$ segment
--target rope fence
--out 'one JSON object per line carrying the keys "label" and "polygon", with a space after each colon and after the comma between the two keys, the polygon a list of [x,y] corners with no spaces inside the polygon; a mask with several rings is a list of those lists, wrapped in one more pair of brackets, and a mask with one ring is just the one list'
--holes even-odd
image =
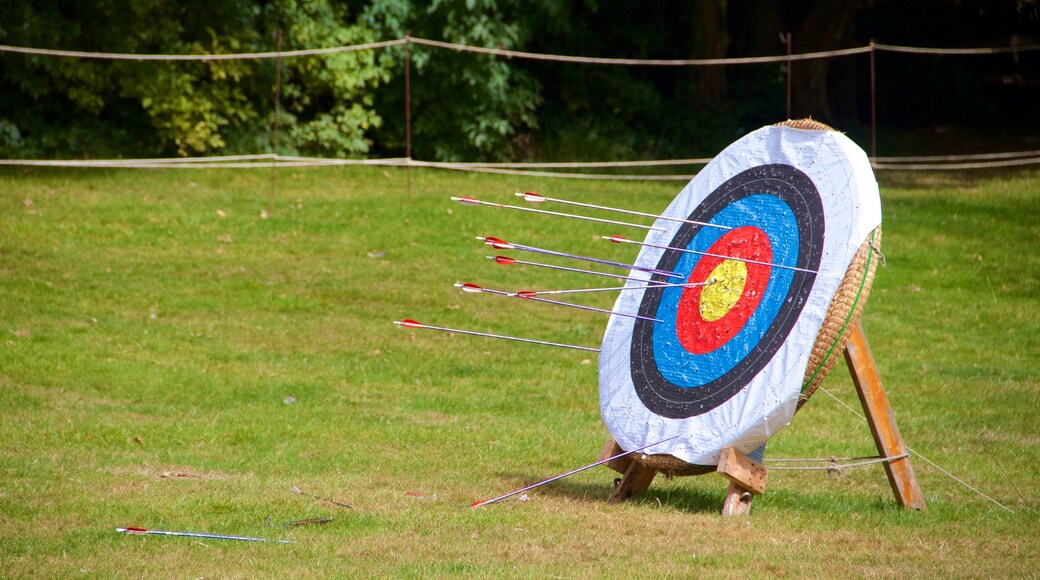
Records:
{"label": "rope fence", "polygon": [[[865,46],[836,50],[776,56],[706,59],[642,59],[604,58],[536,53],[465,45],[407,36],[400,39],[344,46],[286,51],[212,54],[136,54],[62,50],[0,45],[0,54],[9,53],[49,57],[134,61],[197,61],[279,59],[332,54],[404,46],[407,60],[405,69],[406,103],[410,103],[410,45],[415,45],[508,58],[615,66],[657,66],[690,67],[794,62],[866,54],[871,54],[871,77],[875,76],[873,54],[877,52],[941,55],[988,55],[1040,51],[1040,44],[984,48],[925,48],[871,43]],[[276,153],[185,158],[70,160],[0,159],[0,166],[107,168],[234,168],[342,166],[362,165],[429,168],[509,175],[579,179],[639,180],[690,180],[693,174],[625,174],[543,171],[547,169],[590,169],[603,168],[703,166],[711,158],[602,162],[513,163],[450,163],[411,159],[411,105],[406,106],[407,156],[403,158],[360,159],[284,156]],[[876,149],[876,121],[871,118],[871,164],[877,170],[928,171],[992,169],[1040,165],[1040,150],[964,155],[901,157],[878,157],[873,154]],[[871,102],[875,100],[875,86],[871,82]]]}
{"label": "rope fence", "polygon": [[796,458],[766,459],[765,463],[805,463],[824,462],[828,464],[823,466],[813,465],[773,465],[768,469],[773,470],[802,471],[827,471],[828,473],[841,474],[847,469],[867,466],[879,463],[886,463],[909,457],[909,453],[902,454],[889,457],[876,456],[868,457],[838,458],[808,458],[800,459]]}
{"label": "rope fence", "polygon": [[[91,168],[176,169],[253,168],[271,167],[290,168],[332,166],[370,166],[415,167],[494,174],[557,178],[582,179],[659,181],[664,180],[688,181],[694,177],[693,173],[669,174],[630,174],[539,171],[537,169],[569,168],[573,169],[702,166],[710,162],[711,158],[604,162],[522,163],[439,162],[417,160],[405,158],[348,159],[290,156],[271,153],[261,154],[180,158],[111,159],[83,160],[0,159],[0,166]],[[1040,164],[1040,150],[1032,151],[971,155],[916,157],[886,157],[870,158],[874,170],[932,171],[1006,168]]]}
{"label": "rope fence", "polygon": [[791,60],[811,60],[869,53],[875,51],[940,55],[987,55],[1033,51],[1040,50],[1040,44],[1003,47],[979,48],[939,48],[913,47],[872,43],[866,46],[843,49],[786,55],[756,57],[704,59],[631,59],[587,57],[526,52],[495,48],[479,47],[407,36],[400,39],[361,44],[277,52],[198,54],[141,54],[62,50],[0,45],[0,53],[5,52],[47,56],[112,60],[163,61],[198,61],[288,58],[377,49],[408,44],[414,44],[511,58],[589,64],[632,66],[702,66],[776,63]]}

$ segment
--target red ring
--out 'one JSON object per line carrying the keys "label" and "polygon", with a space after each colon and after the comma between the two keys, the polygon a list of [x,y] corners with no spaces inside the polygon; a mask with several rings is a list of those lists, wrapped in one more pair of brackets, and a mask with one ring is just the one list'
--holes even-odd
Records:
{"label": "red ring", "polygon": [[692,354],[704,354],[719,348],[738,334],[755,311],[764,294],[771,273],[772,249],[767,233],[756,226],[744,226],[728,231],[705,252],[714,256],[704,256],[694,268],[687,283],[705,283],[716,268],[728,259],[751,260],[746,263],[747,277],[741,296],[727,313],[717,320],[707,321],[702,317],[700,308],[703,286],[685,288],[680,299],[676,323],[676,332],[683,347]]}

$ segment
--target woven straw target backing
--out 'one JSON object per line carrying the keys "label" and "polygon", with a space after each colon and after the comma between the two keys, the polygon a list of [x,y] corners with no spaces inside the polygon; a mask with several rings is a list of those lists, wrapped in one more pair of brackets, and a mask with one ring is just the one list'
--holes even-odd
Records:
{"label": "woven straw target backing", "polygon": [[798,404],[799,408],[806,402],[821,384],[844,350],[850,334],[858,322],[870,291],[876,268],[881,236],[881,229],[879,225],[859,248],[829,308],[823,324],[816,338],[807,368],[802,392]]}

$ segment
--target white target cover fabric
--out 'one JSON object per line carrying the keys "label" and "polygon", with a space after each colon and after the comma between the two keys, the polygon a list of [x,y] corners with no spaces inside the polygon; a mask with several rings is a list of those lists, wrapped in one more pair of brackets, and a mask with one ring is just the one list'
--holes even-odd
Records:
{"label": "white target cover fabric", "polygon": [[[617,313],[641,314],[660,322],[611,315],[602,343],[599,365],[601,415],[610,434],[627,451],[675,436],[679,437],[644,451],[649,454],[669,454],[692,464],[715,465],[721,450],[729,446],[746,453],[758,447],[793,418],[813,344],[831,302],[859,246],[882,221],[878,188],[865,152],[839,132],[772,126],[756,130],[725,149],[692,180],[665,210],[662,216],[711,222],[712,228],[659,218],[640,251],[635,266],[674,272],[670,277],[633,269],[629,286],[640,288],[621,292],[613,310]],[[647,289],[647,284],[701,282],[711,277],[716,283],[696,290],[688,288]],[[727,276],[742,280],[729,298],[720,298]],[[732,253],[746,252],[746,261],[726,259]],[[709,292],[721,310],[709,313]]]}

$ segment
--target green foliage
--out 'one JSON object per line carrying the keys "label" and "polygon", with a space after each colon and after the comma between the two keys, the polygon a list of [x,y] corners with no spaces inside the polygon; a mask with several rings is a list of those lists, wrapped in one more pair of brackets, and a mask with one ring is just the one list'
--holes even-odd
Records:
{"label": "green foliage", "polygon": [[[58,155],[92,156],[110,154],[146,156],[158,153],[193,155],[270,150],[274,119],[275,61],[228,60],[156,62],[114,61],[7,55],[0,86],[9,96],[0,107],[0,154],[11,157]],[[130,4],[98,0],[71,5],[55,0],[33,3],[5,2],[1,9],[22,25],[0,28],[0,41],[6,44],[72,50],[132,53],[193,54],[197,55],[271,51],[277,49],[275,30],[284,30],[282,50],[347,45],[372,41],[373,31],[352,22],[345,6],[332,0],[313,0],[267,4],[244,0],[218,3],[164,0]],[[367,132],[381,123],[369,90],[391,78],[387,65],[370,50],[326,56],[284,59],[280,151],[345,157],[369,151]]]}
{"label": "green foliage", "polygon": [[[512,59],[413,45],[381,49],[282,59],[280,77],[275,60],[140,62],[3,54],[0,81],[0,157],[96,157],[278,152],[338,157],[399,156],[406,154],[405,63],[411,53],[412,157],[436,160],[559,160],[708,157],[750,129],[785,118],[788,75],[791,71],[791,113],[813,117],[861,137],[876,116],[885,147],[930,125],[950,135],[950,127],[969,129],[972,138],[1015,135],[1015,144],[997,142],[995,150],[1036,148],[1037,52],[957,57],[878,53],[874,96],[866,57],[845,57],[811,63],[696,67],[611,66]],[[219,54],[332,47],[412,36],[476,46],[539,53],[624,58],[680,59],[776,55],[784,52],[776,34],[794,30],[796,53],[864,45],[870,42],[923,46],[1028,45],[1040,38],[1038,9],[1027,3],[941,0],[909,5],[898,0],[846,3],[839,12],[822,0],[784,3],[750,0],[688,3],[681,0],[658,0],[636,7],[628,0],[235,0],[214,3],[201,0],[83,0],[0,0],[0,43],[19,46],[139,54]],[[950,153],[947,142],[921,138],[912,153]],[[953,144],[973,142],[959,134]]]}
{"label": "green foliage", "polygon": [[[371,143],[367,136],[370,130],[381,126],[382,118],[374,109],[374,100],[370,90],[390,80],[391,74],[386,62],[373,51],[354,51],[316,57],[297,58],[287,62],[289,70],[282,88],[286,114],[281,119],[289,139],[283,152],[300,152],[339,157],[368,152]],[[325,0],[318,2],[278,2],[274,19],[287,29],[287,50],[320,47],[357,45],[374,41],[376,36],[370,28],[359,24],[349,24],[349,14],[344,6]]]}
{"label": "green foliage", "polygon": [[[527,153],[524,135],[538,126],[537,109],[542,102],[539,83],[518,65],[506,59],[414,45],[411,49],[412,65],[413,157],[449,161],[522,157]],[[373,0],[365,10],[363,21],[379,30],[383,38],[401,38],[407,34],[459,44],[491,48],[520,49],[533,31],[524,24],[527,13],[542,11],[542,3],[517,0]],[[396,68],[397,80],[380,93],[380,108],[387,120],[387,129],[378,135],[383,148],[393,151],[403,151],[404,138],[402,58]],[[404,48],[394,52],[403,57]]]}

